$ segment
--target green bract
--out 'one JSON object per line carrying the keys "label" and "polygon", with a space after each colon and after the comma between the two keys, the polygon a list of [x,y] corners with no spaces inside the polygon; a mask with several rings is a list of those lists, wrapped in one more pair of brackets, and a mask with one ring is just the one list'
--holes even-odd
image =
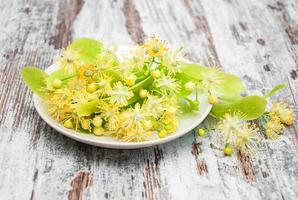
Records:
{"label": "green bract", "polygon": [[75,40],[66,48],[72,50],[73,50],[77,52],[79,56],[81,61],[87,64],[94,63],[96,62],[96,59],[98,55],[101,51],[103,46],[102,43],[96,40],[88,38],[80,38]]}
{"label": "green bract", "polygon": [[21,72],[22,78],[29,88],[36,94],[43,97],[46,91],[46,79],[48,76],[48,74],[41,70],[35,67],[24,67]]}
{"label": "green bract", "polygon": [[58,79],[65,83],[68,80],[74,77],[76,75],[66,73],[64,70],[58,70],[54,72],[47,77],[46,81],[47,89],[50,90],[54,90],[53,83],[55,79]]}
{"label": "green bract", "polygon": [[[208,68],[197,64],[193,64],[185,63],[181,62],[179,66],[181,73],[178,74],[177,77],[184,81],[192,81],[196,83],[197,83],[198,87],[204,90],[211,90],[210,92],[217,94],[219,96],[232,96],[239,95],[244,89],[242,82],[240,78],[234,75],[217,70],[213,68]],[[210,88],[205,88],[205,83],[208,83]]]}
{"label": "green bract", "polygon": [[246,96],[248,97],[239,98],[241,99],[236,101],[230,102],[220,103],[213,106],[211,112],[212,116],[213,116],[220,119],[221,118],[227,113],[233,113],[238,112],[244,115],[244,119],[247,120],[251,120],[256,119],[262,116],[265,111],[267,102],[266,98],[262,96]]}

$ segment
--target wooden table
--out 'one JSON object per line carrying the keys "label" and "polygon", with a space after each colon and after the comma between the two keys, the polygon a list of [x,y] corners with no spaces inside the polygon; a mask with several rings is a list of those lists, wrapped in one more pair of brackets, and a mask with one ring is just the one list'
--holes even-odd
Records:
{"label": "wooden table", "polygon": [[[171,47],[184,46],[191,60],[212,66],[217,65],[224,70],[240,76],[244,80],[248,94],[264,94],[276,84],[285,83],[289,86],[273,98],[286,98],[293,106],[297,106],[298,92],[298,0],[248,0],[244,1],[232,0],[88,0],[60,0],[0,0],[0,7],[0,70],[0,167],[0,199],[50,199],[221,199],[298,199],[298,151],[297,118],[294,126],[287,128],[279,141],[264,140],[256,154],[251,156],[237,154],[231,157],[224,157],[221,150],[214,145],[215,135],[204,138],[196,137],[194,133],[190,133],[181,138],[167,144],[136,150],[114,150],[97,148],[74,141],[61,135],[48,126],[38,115],[32,103],[32,94],[20,79],[20,69],[24,66],[37,66],[44,69],[56,59],[60,49],[66,46],[72,39],[80,37],[92,37],[100,39],[108,44],[132,44],[141,43],[149,36],[154,34],[168,41]],[[215,122],[210,118],[204,124],[211,124]]]}

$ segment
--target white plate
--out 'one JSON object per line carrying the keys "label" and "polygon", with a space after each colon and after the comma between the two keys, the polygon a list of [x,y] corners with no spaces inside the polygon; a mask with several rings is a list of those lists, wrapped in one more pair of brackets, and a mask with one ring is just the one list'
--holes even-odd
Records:
{"label": "white plate", "polygon": [[[121,149],[133,149],[146,147],[160,144],[168,142],[173,140],[184,135],[189,132],[197,126],[206,118],[210,111],[212,106],[208,102],[208,98],[204,95],[199,95],[200,107],[200,111],[195,113],[184,115],[179,118],[179,126],[176,132],[164,138],[159,138],[155,140],[140,142],[123,142],[115,139],[111,137],[103,136],[99,137],[91,134],[81,133],[74,130],[65,128],[64,126],[56,121],[51,117],[47,111],[47,107],[41,98],[35,95],[34,94],[33,99],[35,107],[38,113],[45,122],[53,128],[64,135],[78,141],[96,146],[108,148]],[[58,69],[58,66],[54,64],[47,68],[45,71],[49,74]],[[119,54],[123,54],[129,51],[129,48],[125,46],[120,46],[118,52]]]}

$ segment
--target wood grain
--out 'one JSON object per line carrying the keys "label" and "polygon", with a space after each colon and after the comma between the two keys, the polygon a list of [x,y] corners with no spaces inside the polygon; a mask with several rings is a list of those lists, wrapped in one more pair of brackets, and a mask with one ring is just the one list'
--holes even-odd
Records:
{"label": "wood grain", "polygon": [[[298,2],[294,0],[237,1],[233,0],[177,0],[117,0],[113,1],[97,0],[63,0],[59,1],[43,0],[13,0],[0,2],[0,45],[0,167],[0,185],[1,199],[222,199],[296,199],[298,195],[298,142],[297,119],[293,127],[287,128],[279,141],[264,140],[259,147],[259,151],[254,155],[249,156],[238,153],[231,157],[223,157],[222,148],[217,143],[217,131],[203,138],[197,136],[192,132],[172,142],[154,147],[136,150],[113,150],[98,148],[76,142],[59,134],[48,126],[38,116],[32,104],[32,94],[25,86],[20,77],[20,69],[24,66],[37,66],[43,69],[50,65],[57,57],[60,48],[65,47],[72,39],[80,37],[91,37],[102,40],[108,44],[139,44],[152,35],[156,35],[168,41],[170,47],[174,48],[185,47],[185,51],[192,60],[206,65],[219,66],[224,70],[236,74],[244,80],[248,94],[265,94],[276,84],[285,83],[289,86],[271,99],[270,103],[277,99],[284,98],[297,109],[298,89],[298,14]],[[203,125],[209,127],[216,123],[214,119],[208,118]]]}

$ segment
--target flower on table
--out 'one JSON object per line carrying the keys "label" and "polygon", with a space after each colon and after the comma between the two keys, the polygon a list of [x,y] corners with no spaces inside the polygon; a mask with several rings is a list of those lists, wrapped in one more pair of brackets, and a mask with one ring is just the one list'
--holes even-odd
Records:
{"label": "flower on table", "polygon": [[289,108],[289,105],[285,102],[275,102],[269,114],[271,116],[276,116],[280,119],[281,123],[288,125],[292,125],[294,121],[294,114],[293,110]]}
{"label": "flower on table", "polygon": [[265,134],[268,139],[278,139],[284,127],[280,120],[277,116],[273,115],[269,115],[270,119],[266,122],[264,126],[265,130]]}
{"label": "flower on table", "polygon": [[240,113],[238,112],[234,112],[236,113],[227,113],[222,120],[220,120],[217,126],[217,128],[220,132],[221,136],[221,140],[224,144],[241,151],[241,152],[250,153],[254,152],[257,146],[257,144],[260,140],[258,133],[258,129],[253,125],[244,120],[244,116]]}

